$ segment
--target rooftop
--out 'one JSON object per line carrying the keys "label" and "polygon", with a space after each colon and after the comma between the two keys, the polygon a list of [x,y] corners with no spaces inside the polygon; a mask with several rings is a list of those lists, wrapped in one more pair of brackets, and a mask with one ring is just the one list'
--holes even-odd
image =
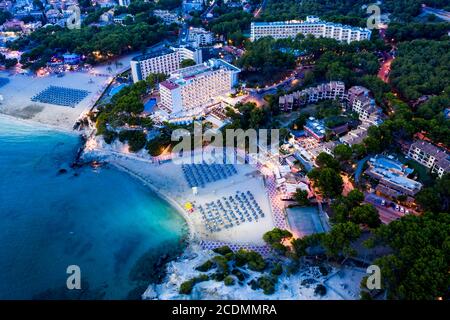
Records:
{"label": "rooftop", "polygon": [[369,159],[369,163],[371,166],[367,172],[371,175],[376,177],[392,186],[395,186],[399,188],[408,190],[414,193],[419,191],[423,185],[418,182],[406,177],[414,171],[393,157],[391,156],[384,156],[378,155]]}
{"label": "rooftop", "polygon": [[395,172],[402,173],[405,175],[407,175],[411,174],[414,170],[410,168],[403,164],[392,156],[383,156],[377,155],[374,157],[370,158],[369,162],[374,166],[378,167]]}
{"label": "rooftop", "polygon": [[401,188],[413,191],[418,191],[422,188],[422,184],[414,180],[408,178],[404,176],[379,167],[375,167],[370,170],[370,171],[375,174],[381,177],[379,178],[382,179],[388,182]]}
{"label": "rooftop", "polygon": [[352,31],[361,31],[370,32],[370,30],[366,28],[356,27],[351,26],[347,25],[342,25],[342,24],[323,21],[322,21],[317,18],[316,17],[317,20],[313,19],[305,21],[294,20],[286,21],[264,22],[252,22],[251,25],[254,26],[294,26],[303,25],[307,26],[322,25],[326,27],[328,26],[331,27],[341,27],[349,29]]}
{"label": "rooftop", "polygon": [[132,58],[132,61],[141,61],[151,59],[156,57],[165,55],[173,53],[175,51],[169,48],[162,48],[160,49],[151,51],[151,52],[141,55],[137,56]]}
{"label": "rooftop", "polygon": [[444,160],[449,158],[449,154],[444,150],[438,147],[437,147],[430,143],[422,140],[416,140],[411,146],[411,147],[416,148],[418,148],[428,154],[429,154],[439,160]]}
{"label": "rooftop", "polygon": [[325,125],[323,120],[319,120],[314,118],[315,117],[310,117],[306,122],[306,123],[304,126],[305,129],[313,133],[319,137],[323,137],[325,134]]}
{"label": "rooftop", "polygon": [[240,72],[240,69],[220,59],[211,59],[203,63],[180,69],[173,73],[172,77],[166,81],[160,84],[171,90],[184,85],[190,80],[199,77],[203,77],[219,69],[227,71],[236,72]]}

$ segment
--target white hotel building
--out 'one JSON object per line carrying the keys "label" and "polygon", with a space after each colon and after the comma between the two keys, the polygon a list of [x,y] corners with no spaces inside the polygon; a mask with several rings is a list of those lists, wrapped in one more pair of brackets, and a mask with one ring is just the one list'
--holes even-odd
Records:
{"label": "white hotel building", "polygon": [[132,76],[135,83],[141,80],[145,80],[148,75],[152,73],[163,73],[169,75],[173,72],[179,69],[183,60],[190,59],[194,60],[197,64],[202,63],[202,54],[201,50],[184,47],[178,48],[165,48],[146,54],[134,57],[130,63]]}
{"label": "white hotel building", "polygon": [[306,35],[311,34],[316,37],[332,38],[341,41],[349,43],[353,41],[358,41],[370,39],[371,33],[370,29],[349,26],[321,21],[318,17],[308,16],[306,21],[295,21],[273,22],[251,22],[251,41],[257,40],[263,37],[273,37],[274,39],[295,38],[298,34],[302,34]]}
{"label": "white hotel building", "polygon": [[408,156],[424,166],[432,170],[430,171],[437,174],[440,178],[445,174],[450,172],[450,155],[443,149],[437,147],[426,141],[419,140],[411,144],[407,154]]}
{"label": "white hotel building", "polygon": [[210,45],[213,43],[214,39],[214,35],[211,31],[207,31],[203,28],[196,28],[192,27],[188,29],[188,41],[192,47],[196,48]]}
{"label": "white hotel building", "polygon": [[172,74],[171,78],[159,84],[159,88],[161,99],[160,105],[169,112],[175,114],[182,112],[188,112],[198,108],[205,108],[217,102],[217,98],[224,95],[229,94],[237,83],[240,70],[234,66],[220,59],[211,59],[204,63],[181,69]]}

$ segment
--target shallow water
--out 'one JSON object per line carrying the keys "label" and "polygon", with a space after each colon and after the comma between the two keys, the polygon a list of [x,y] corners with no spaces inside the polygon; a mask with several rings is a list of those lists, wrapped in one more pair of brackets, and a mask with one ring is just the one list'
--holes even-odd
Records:
{"label": "shallow water", "polygon": [[[80,144],[78,136],[30,125],[0,116],[0,299],[28,299],[32,298],[87,299],[99,298],[124,299],[135,286],[141,286],[138,293],[152,280],[147,278],[157,277],[162,268],[154,265],[162,262],[159,257],[182,250],[182,240],[186,235],[186,224],[175,210],[138,181],[123,173],[107,166],[99,169],[88,167],[74,170],[69,167]],[[67,290],[66,285],[66,268],[70,265],[77,265],[81,268],[82,290]],[[132,269],[134,278],[141,281],[129,280]],[[65,168],[67,173],[59,174],[60,168]]]}

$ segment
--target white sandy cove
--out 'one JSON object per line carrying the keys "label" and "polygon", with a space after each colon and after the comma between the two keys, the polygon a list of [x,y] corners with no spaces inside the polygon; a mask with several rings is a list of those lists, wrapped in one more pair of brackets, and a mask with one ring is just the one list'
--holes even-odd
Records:
{"label": "white sandy cove", "polygon": [[[182,283],[199,275],[195,268],[216,255],[212,251],[202,250],[199,246],[194,244],[189,247],[179,259],[168,264],[166,279],[160,284],[151,284],[143,295],[143,299],[174,300],[188,299],[201,300],[314,300],[350,300],[359,299],[359,285],[362,278],[365,274],[362,270],[354,268],[350,269],[346,267],[339,269],[334,268],[326,277],[321,274],[317,266],[303,266],[297,274],[289,276],[285,275],[280,276],[275,293],[271,295],[265,295],[261,289],[254,290],[247,284],[251,279],[258,278],[261,273],[244,270],[250,277],[241,285],[237,283],[232,286],[225,286],[223,282],[212,280],[196,284],[190,295],[179,294],[179,288]],[[327,293],[323,296],[315,295],[314,290],[319,283],[327,287]],[[302,283],[305,279],[314,283]]]}
{"label": "white sandy cove", "polygon": [[[73,126],[79,117],[90,109],[98,99],[112,80],[114,76],[126,70],[129,66],[129,62],[135,54],[131,54],[120,58],[118,61],[123,64],[117,68],[113,62],[110,66],[105,64],[94,67],[88,72],[66,72],[62,78],[55,75],[37,76],[33,75],[13,74],[8,71],[0,71],[0,78],[6,78],[10,81],[0,88],[0,93],[3,97],[3,101],[0,101],[0,113],[6,114],[14,117],[44,124],[59,128],[65,130],[72,130]],[[49,87],[50,86],[58,86],[89,91],[89,95],[80,102],[75,108],[31,101],[32,97]],[[108,71],[108,67],[111,67],[111,72]]]}
{"label": "white sandy cove", "polygon": [[[213,183],[206,184],[205,188],[198,188],[198,194],[194,195],[192,190],[188,185],[184,177],[181,165],[173,163],[172,161],[159,164],[150,163],[146,150],[137,155],[123,153],[125,148],[119,141],[112,146],[104,145],[98,146],[95,151],[90,153],[101,157],[110,163],[136,176],[151,186],[156,191],[171,202],[183,215],[187,221],[196,240],[217,241],[239,244],[254,245],[264,245],[262,238],[264,233],[273,229],[274,224],[270,205],[262,176],[255,168],[249,165],[235,165],[238,173],[224,180],[220,180]],[[198,209],[189,214],[184,208],[187,202],[193,203],[194,207],[235,194],[237,190],[244,192],[251,191],[259,205],[265,214],[265,218],[261,218],[257,221],[246,222],[229,229],[223,229],[219,232],[210,233],[206,229]],[[97,141],[102,139],[96,137]]]}

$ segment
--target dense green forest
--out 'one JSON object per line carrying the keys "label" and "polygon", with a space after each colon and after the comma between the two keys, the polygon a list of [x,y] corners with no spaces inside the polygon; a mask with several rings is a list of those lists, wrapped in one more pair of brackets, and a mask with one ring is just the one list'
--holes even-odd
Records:
{"label": "dense green forest", "polygon": [[366,14],[361,5],[372,3],[374,1],[366,0],[305,0],[301,1],[293,0],[269,0],[266,8],[261,15],[261,19],[265,21],[276,21],[297,19],[304,18],[309,15],[316,15],[326,20],[341,23],[349,24],[357,26],[364,26],[366,19],[364,18]]}
{"label": "dense green forest", "polygon": [[389,23],[389,27],[386,31],[386,37],[390,40],[396,42],[406,41],[410,41],[416,39],[432,39],[436,40],[443,39],[449,39],[447,34],[450,29],[450,23],[394,23]]}
{"label": "dense green forest", "polygon": [[431,7],[440,8],[450,10],[450,0],[384,0],[381,7],[382,11],[386,11],[392,14],[393,18],[399,21],[408,22],[413,21],[415,17],[421,13],[421,5],[424,4]]}
{"label": "dense green forest", "polygon": [[103,27],[88,26],[72,30],[56,26],[51,26],[40,29],[7,45],[13,49],[28,50],[21,56],[21,63],[26,67],[36,70],[45,65],[55,53],[59,51],[63,53],[67,51],[85,55],[88,62],[93,63],[99,61],[103,61],[112,56],[120,55],[133,50],[143,50],[148,46],[156,43],[162,39],[168,30],[166,26],[158,23],[151,25],[143,23],[124,26],[120,25],[111,25]]}
{"label": "dense green forest", "polygon": [[403,98],[409,101],[412,101],[422,96],[426,95],[430,96],[428,100],[416,108],[412,109],[415,113],[414,124],[417,131],[422,130],[428,132],[430,136],[436,143],[440,142],[450,146],[450,122],[444,118],[444,110],[449,107],[450,103],[450,41],[443,41],[415,40],[413,41],[400,43],[398,47],[398,56],[392,65],[392,71],[390,77],[393,88],[398,91]]}
{"label": "dense green forest", "polygon": [[388,299],[413,300],[434,300],[438,298],[449,299],[449,292],[450,280],[448,269],[450,262],[450,215],[443,213],[427,213],[422,216],[408,215],[399,220],[392,222],[388,225],[384,225],[375,231],[375,241],[391,248],[393,252],[375,261],[375,265],[380,265],[383,276],[383,287],[387,289]]}
{"label": "dense green forest", "polygon": [[391,84],[408,100],[413,100],[418,98],[423,95],[433,94],[437,95],[450,86],[450,41],[436,41],[416,40],[411,42],[406,42],[398,44],[398,55],[392,65],[392,72],[390,76]]}

